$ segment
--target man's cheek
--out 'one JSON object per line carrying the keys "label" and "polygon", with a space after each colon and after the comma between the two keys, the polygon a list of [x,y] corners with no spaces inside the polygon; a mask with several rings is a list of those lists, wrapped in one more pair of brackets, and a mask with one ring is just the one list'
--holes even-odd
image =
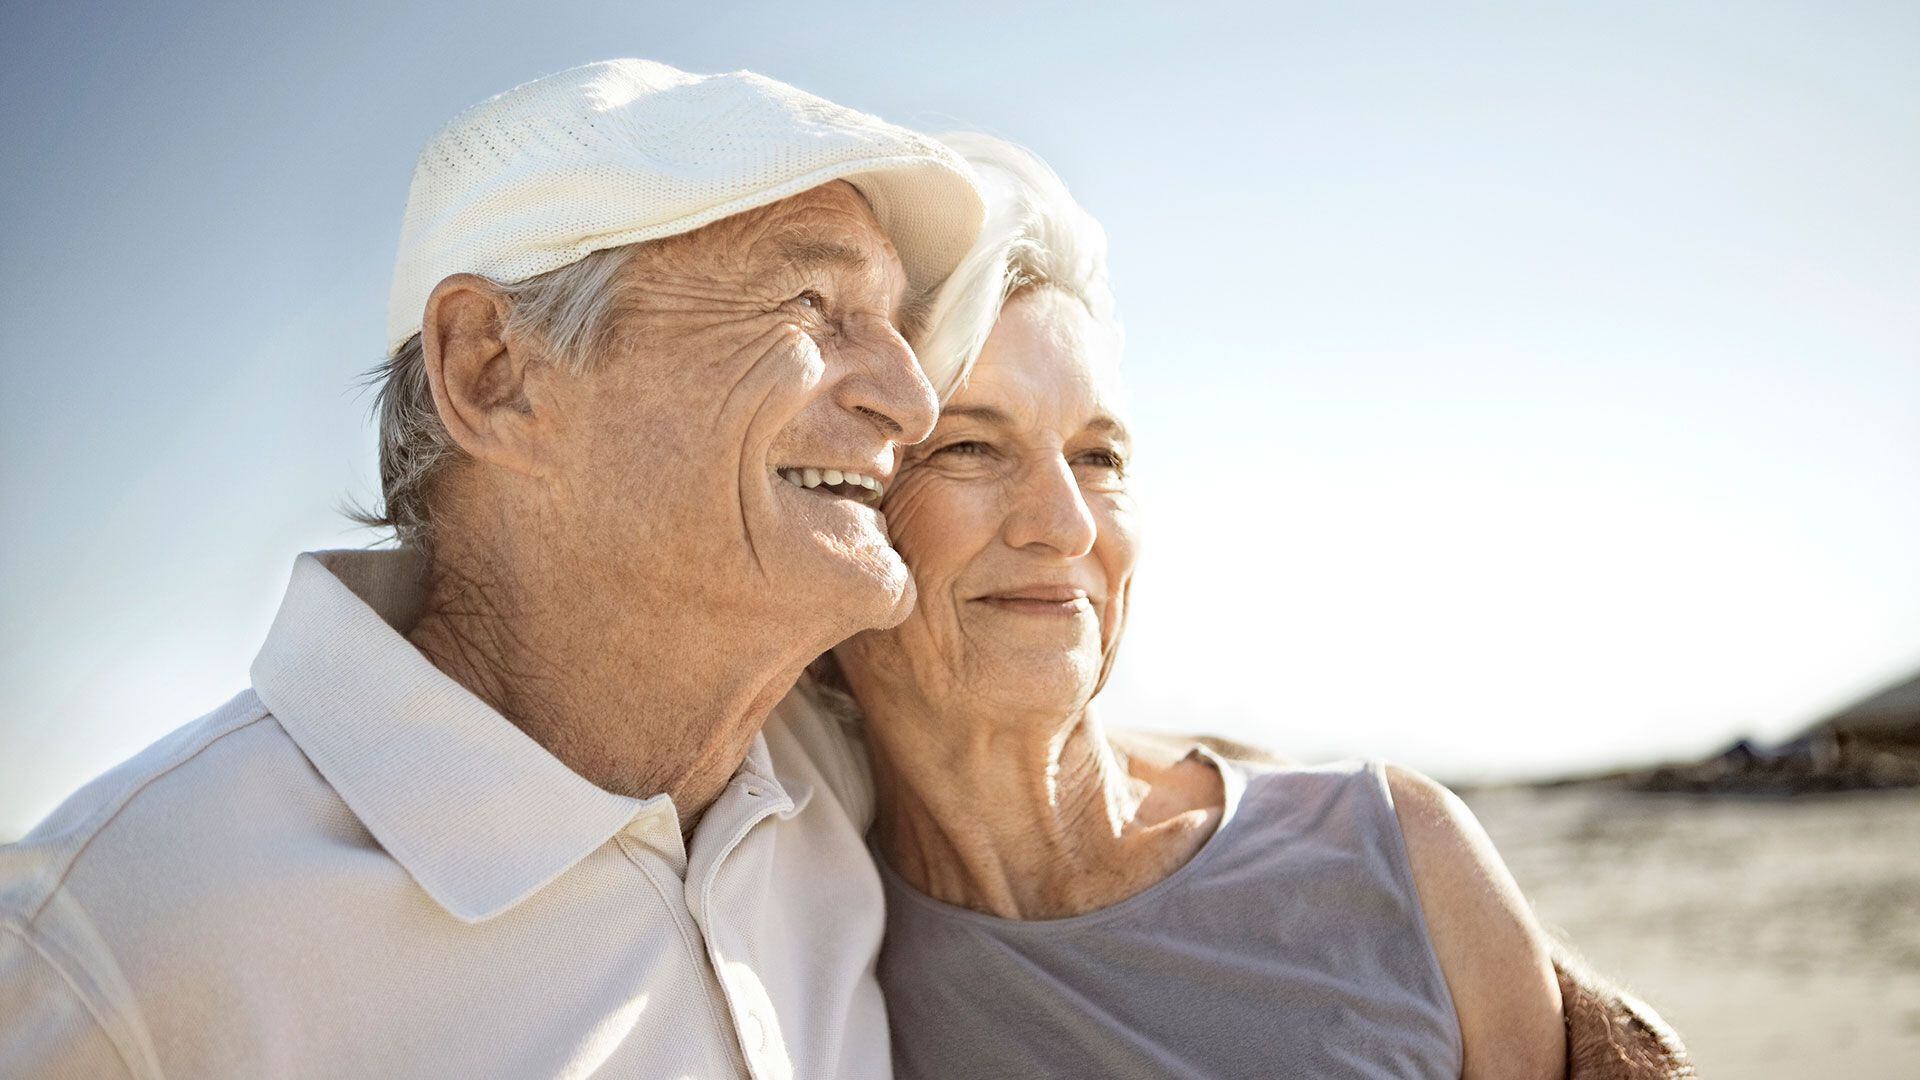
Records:
{"label": "man's cheek", "polygon": [[715,531],[709,523],[719,502],[712,495],[719,484],[730,479],[709,465],[675,452],[672,442],[664,440],[644,454],[622,455],[607,452],[588,464],[573,486],[590,490],[593,512],[585,517],[585,524],[603,534],[603,539],[648,543],[665,550],[682,551],[695,546]]}
{"label": "man's cheek", "polygon": [[789,325],[742,343],[721,368],[721,378],[732,394],[735,388],[749,391],[753,396],[766,399],[781,398],[805,400],[814,394],[827,377],[828,364],[817,342],[809,335]]}
{"label": "man's cheek", "polygon": [[709,431],[717,437],[714,442],[737,458],[744,457],[755,461],[770,458],[765,464],[799,464],[818,454],[832,427],[817,414],[829,404],[822,398],[820,374],[797,367],[791,351],[775,350],[720,395],[710,413]]}

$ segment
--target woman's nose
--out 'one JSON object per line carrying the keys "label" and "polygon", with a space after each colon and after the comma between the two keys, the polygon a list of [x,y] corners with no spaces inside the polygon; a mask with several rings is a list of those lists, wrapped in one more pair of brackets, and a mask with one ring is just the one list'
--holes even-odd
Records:
{"label": "woman's nose", "polygon": [[1098,534],[1097,525],[1070,465],[1065,458],[1056,458],[1023,471],[1005,530],[1006,543],[1018,549],[1039,549],[1067,558],[1078,558],[1090,553]]}

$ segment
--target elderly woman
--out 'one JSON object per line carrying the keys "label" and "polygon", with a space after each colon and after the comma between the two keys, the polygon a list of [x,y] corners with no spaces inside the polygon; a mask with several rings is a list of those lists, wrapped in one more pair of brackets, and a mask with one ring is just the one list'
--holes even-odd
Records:
{"label": "elderly woman", "polygon": [[1201,749],[1182,757],[1129,754],[1105,733],[1092,708],[1122,639],[1138,528],[1127,475],[1133,450],[1120,400],[1119,335],[1104,272],[1104,236],[1044,165],[1009,145],[973,135],[949,139],[980,171],[990,194],[989,227],[932,309],[918,348],[946,402],[934,435],[909,452],[884,498],[890,534],[918,583],[918,606],[898,629],[862,634],[835,650],[831,666],[864,717],[878,804],[872,842],[888,888],[888,932],[880,968],[900,1077],[1246,1077],[1251,1076],[1560,1077],[1566,1040],[1547,941],[1490,843],[1459,800],[1420,774],[1372,762],[1299,767],[1255,766]]}

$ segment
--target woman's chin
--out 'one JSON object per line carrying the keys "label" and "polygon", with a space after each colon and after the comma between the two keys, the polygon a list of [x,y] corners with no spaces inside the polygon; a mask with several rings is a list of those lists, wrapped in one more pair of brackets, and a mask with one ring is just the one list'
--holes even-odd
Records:
{"label": "woman's chin", "polygon": [[1098,684],[1101,662],[1097,652],[1089,658],[1078,653],[1055,650],[1045,655],[1021,654],[999,657],[996,661],[979,666],[977,685],[982,696],[1025,712],[1035,711],[1064,715],[1084,706]]}

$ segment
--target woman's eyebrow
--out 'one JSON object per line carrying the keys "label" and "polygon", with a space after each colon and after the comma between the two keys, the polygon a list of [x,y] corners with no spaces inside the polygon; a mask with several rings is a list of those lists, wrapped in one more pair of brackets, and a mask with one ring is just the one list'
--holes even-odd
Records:
{"label": "woman's eyebrow", "polygon": [[1010,421],[1008,414],[996,407],[988,405],[949,406],[941,411],[941,418],[959,418],[976,420],[984,423],[1004,426]]}
{"label": "woman's eyebrow", "polygon": [[[942,420],[952,418],[972,420],[990,425],[1009,426],[1012,422],[1009,414],[996,406],[982,404],[953,406],[943,409],[940,415]],[[1084,427],[1083,431],[1110,436],[1121,441],[1130,441],[1130,431],[1124,423],[1110,414],[1101,413],[1089,420]]]}

